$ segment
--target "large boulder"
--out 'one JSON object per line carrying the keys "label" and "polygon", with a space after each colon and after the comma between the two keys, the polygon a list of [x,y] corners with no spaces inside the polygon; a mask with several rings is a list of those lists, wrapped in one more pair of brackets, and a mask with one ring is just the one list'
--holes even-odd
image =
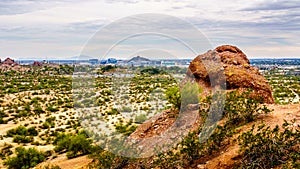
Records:
{"label": "large boulder", "polygon": [[[210,91],[211,87],[211,79],[218,79],[212,76],[218,76],[220,72],[225,74],[226,88],[228,90],[247,91],[245,90],[252,89],[251,97],[263,97],[264,103],[274,103],[274,100],[272,96],[272,92],[270,86],[268,82],[259,72],[257,68],[251,66],[249,61],[244,53],[238,48],[234,46],[227,45],[223,45],[216,48],[196,57],[190,64],[187,78],[194,78],[201,87],[204,88],[204,91]],[[215,67],[213,64],[208,64],[206,63],[217,62]],[[222,65],[219,68],[218,65]]]}

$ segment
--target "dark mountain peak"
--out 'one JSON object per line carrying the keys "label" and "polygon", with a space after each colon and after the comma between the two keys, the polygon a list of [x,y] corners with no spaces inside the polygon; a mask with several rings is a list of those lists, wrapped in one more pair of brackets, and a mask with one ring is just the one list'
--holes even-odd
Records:
{"label": "dark mountain peak", "polygon": [[128,62],[138,62],[149,61],[151,60],[140,56],[135,56],[137,57],[134,57],[127,61]]}

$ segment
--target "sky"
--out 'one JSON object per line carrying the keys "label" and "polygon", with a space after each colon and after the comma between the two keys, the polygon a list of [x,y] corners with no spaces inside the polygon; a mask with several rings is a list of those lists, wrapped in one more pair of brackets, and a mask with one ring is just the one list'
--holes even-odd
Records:
{"label": "sky", "polygon": [[[104,51],[116,44],[114,40],[121,41],[128,32],[134,32],[138,29],[144,30],[139,22],[131,19],[128,27],[121,25],[126,19],[141,14],[160,14],[151,16],[149,20],[141,22],[160,25],[154,28],[158,34],[162,32],[163,35],[174,33],[180,37],[180,32],[186,36],[182,41],[188,40],[195,41],[205,37],[211,45],[192,45],[195,50],[194,53],[189,51],[182,44],[173,41],[177,36],[144,35],[131,37],[115,46],[107,57],[119,57],[124,58],[142,53],[150,53],[153,48],[153,54],[165,54],[177,58],[195,58],[195,52],[199,54],[223,44],[237,45],[249,58],[278,58],[287,57],[300,58],[300,2],[296,0],[189,0],[117,0],[53,0],[49,1],[43,0],[0,0],[0,59],[10,57],[16,59],[71,59],[81,55],[91,55],[91,57],[104,57],[98,50]],[[179,21],[183,21],[195,27],[203,36],[196,36]],[[159,15],[178,19],[164,20]],[[113,25],[120,28],[103,31]],[[95,49],[93,53],[86,52],[89,47]],[[166,25],[169,30],[163,31]],[[98,39],[97,43],[92,39]]]}

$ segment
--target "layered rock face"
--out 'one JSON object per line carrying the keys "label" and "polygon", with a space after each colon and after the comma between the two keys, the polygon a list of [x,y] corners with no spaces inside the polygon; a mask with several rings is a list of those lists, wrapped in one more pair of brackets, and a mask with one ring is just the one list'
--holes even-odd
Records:
{"label": "layered rock face", "polygon": [[[187,74],[189,78],[195,78],[199,85],[207,91],[209,91],[211,86],[210,80],[216,77],[209,77],[216,75],[221,72],[225,74],[226,84],[226,89],[229,90],[245,91],[248,89],[252,89],[251,97],[263,97],[265,103],[274,103],[271,88],[268,82],[259,72],[257,68],[251,66],[249,61],[246,56],[241,50],[234,46],[224,45],[225,46],[220,46],[213,50],[208,51],[204,54],[198,56],[191,62],[189,66],[189,70]],[[222,65],[220,70],[213,70],[213,66],[207,67],[206,60],[219,62],[219,65]],[[210,73],[211,71],[216,71],[212,73]]]}

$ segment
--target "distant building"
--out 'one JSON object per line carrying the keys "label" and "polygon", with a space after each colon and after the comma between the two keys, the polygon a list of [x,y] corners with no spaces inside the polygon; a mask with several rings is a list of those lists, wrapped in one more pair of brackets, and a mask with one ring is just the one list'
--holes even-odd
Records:
{"label": "distant building", "polygon": [[98,61],[100,60],[96,59],[89,59],[89,63],[93,65],[96,64],[98,64]]}
{"label": "distant building", "polygon": [[108,64],[117,64],[118,60],[117,62],[117,59],[114,58],[110,58],[107,60]]}
{"label": "distant building", "polygon": [[175,61],[162,61],[161,64],[161,66],[175,66],[176,65]]}
{"label": "distant building", "polygon": [[118,62],[118,60],[114,58],[110,58],[106,60],[104,59],[105,60],[100,60],[100,64],[117,64]]}
{"label": "distant building", "polygon": [[107,64],[108,63],[107,60],[100,60],[100,64]]}

